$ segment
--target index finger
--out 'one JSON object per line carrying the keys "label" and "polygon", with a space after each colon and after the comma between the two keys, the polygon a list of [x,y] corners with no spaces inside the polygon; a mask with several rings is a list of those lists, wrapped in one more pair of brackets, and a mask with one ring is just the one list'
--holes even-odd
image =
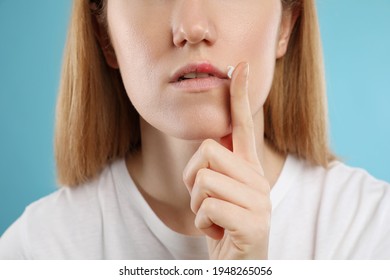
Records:
{"label": "index finger", "polygon": [[233,73],[230,89],[230,99],[231,113],[232,131],[233,153],[237,154],[252,163],[259,164],[259,161],[256,149],[255,135],[252,115],[250,107],[248,91],[249,63],[240,63],[236,68]]}

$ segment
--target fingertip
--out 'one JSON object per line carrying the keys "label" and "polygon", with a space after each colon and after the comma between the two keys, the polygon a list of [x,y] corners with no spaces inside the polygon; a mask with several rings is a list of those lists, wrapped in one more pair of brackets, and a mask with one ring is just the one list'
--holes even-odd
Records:
{"label": "fingertip", "polygon": [[249,63],[247,62],[241,62],[234,68],[233,77],[234,75],[235,74],[242,73],[242,75],[246,77],[247,76],[249,75]]}
{"label": "fingertip", "polygon": [[246,83],[248,82],[249,70],[249,63],[247,62],[243,62],[241,67],[243,67],[239,70],[241,70],[242,76]]}
{"label": "fingertip", "polygon": [[247,62],[241,62],[235,67],[231,65],[228,65],[227,68],[227,75],[229,79],[233,79],[233,77],[237,75],[237,73],[243,72],[243,76],[247,77],[249,74],[249,63]]}
{"label": "fingertip", "polygon": [[235,95],[238,93],[243,93],[242,89],[247,89],[248,87],[249,66],[249,62],[242,62],[237,65],[237,66],[232,74],[231,93],[231,94]]}

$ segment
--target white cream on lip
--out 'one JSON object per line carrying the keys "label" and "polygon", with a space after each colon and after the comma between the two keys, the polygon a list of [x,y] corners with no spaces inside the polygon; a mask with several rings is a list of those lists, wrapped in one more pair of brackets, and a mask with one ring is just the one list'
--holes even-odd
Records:
{"label": "white cream on lip", "polygon": [[232,78],[233,70],[234,72],[235,68],[236,67],[230,66],[227,67],[228,70],[227,75],[229,78],[230,80]]}

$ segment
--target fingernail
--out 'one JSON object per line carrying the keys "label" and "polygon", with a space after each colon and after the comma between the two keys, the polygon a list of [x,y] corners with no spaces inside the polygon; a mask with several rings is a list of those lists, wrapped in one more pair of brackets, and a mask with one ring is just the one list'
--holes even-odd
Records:
{"label": "fingernail", "polygon": [[236,68],[232,66],[228,66],[227,68],[228,70],[227,75],[229,78],[230,80],[232,77],[232,75],[235,69]]}

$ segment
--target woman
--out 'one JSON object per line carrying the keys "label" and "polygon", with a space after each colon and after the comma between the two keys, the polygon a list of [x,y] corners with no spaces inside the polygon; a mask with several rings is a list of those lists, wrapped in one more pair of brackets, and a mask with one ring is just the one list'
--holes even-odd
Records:
{"label": "woman", "polygon": [[[354,259],[390,258],[390,186],[373,178],[364,171],[350,168],[335,160],[327,145],[325,96],[317,19],[313,0],[228,1],[220,0],[210,1],[96,0],[92,1],[75,1],[65,56],[61,88],[57,109],[56,152],[59,182],[67,187],[29,206],[19,220],[5,233],[0,242],[1,258],[78,259]],[[236,66],[230,81],[228,73],[231,65]]]}

